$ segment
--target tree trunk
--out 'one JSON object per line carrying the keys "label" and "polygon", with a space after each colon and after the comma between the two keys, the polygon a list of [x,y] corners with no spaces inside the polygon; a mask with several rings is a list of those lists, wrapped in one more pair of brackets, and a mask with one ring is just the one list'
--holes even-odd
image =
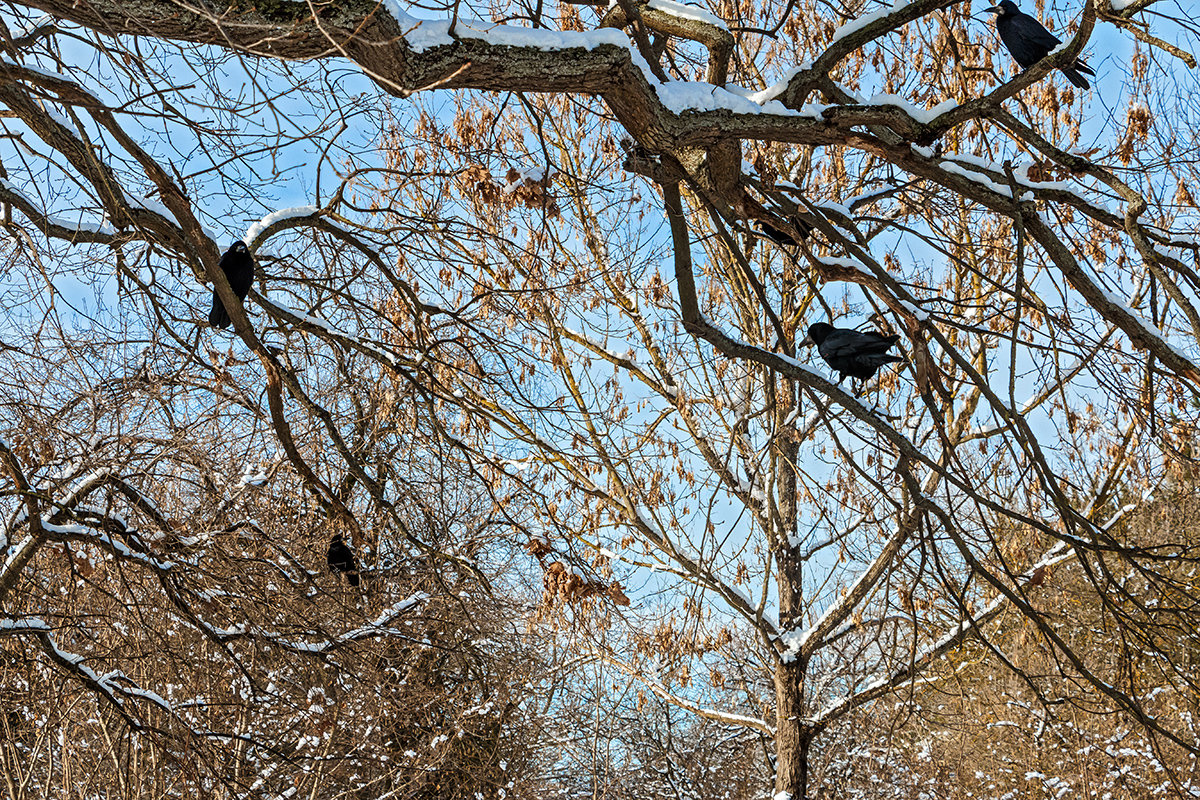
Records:
{"label": "tree trunk", "polygon": [[777,714],[776,721],[776,760],[775,795],[778,800],[805,800],[807,791],[808,756],[811,733],[803,721],[803,679],[806,665],[799,661],[779,664],[775,673]]}
{"label": "tree trunk", "polygon": [[[806,795],[808,746],[811,735],[804,723],[804,682],[808,660],[798,656],[790,662],[779,661],[775,670],[776,696],[776,767],[775,792],[778,800],[804,800]],[[792,541],[797,532],[796,475],[799,447],[795,441],[785,440],[776,445],[776,473],[779,477],[777,528],[773,541],[777,566],[776,572],[781,630],[792,630],[803,621],[803,565],[796,556]],[[788,380],[780,385],[786,401],[781,407],[792,408],[795,402],[795,386]]]}

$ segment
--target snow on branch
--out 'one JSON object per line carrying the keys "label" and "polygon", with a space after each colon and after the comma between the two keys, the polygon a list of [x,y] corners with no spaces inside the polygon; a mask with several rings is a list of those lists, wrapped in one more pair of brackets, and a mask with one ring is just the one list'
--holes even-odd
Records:
{"label": "snow on branch", "polygon": [[600,653],[596,656],[603,662],[615,667],[631,677],[665,701],[684,709],[695,715],[715,722],[740,728],[750,728],[771,736],[775,735],[775,728],[760,718],[709,708],[675,694],[660,683],[648,677],[631,666],[608,655]]}
{"label": "snow on branch", "polygon": [[50,214],[9,180],[0,178],[0,203],[5,203],[17,209],[39,230],[47,237],[73,242],[112,243],[117,230],[106,222],[98,223],[82,221],[82,211],[79,220],[73,222],[60,214]]}
{"label": "snow on branch", "polygon": [[296,326],[324,336],[343,345],[360,352],[383,365],[393,372],[401,372],[402,367],[408,366],[402,359],[380,343],[369,341],[361,337],[339,330],[324,320],[291,308],[286,305],[258,295],[259,304],[271,314],[287,321]]}
{"label": "snow on branch", "polygon": [[258,247],[260,239],[264,239],[276,232],[287,227],[292,227],[320,216],[321,210],[315,206],[306,205],[278,210],[266,215],[251,225],[243,235],[241,240],[252,250]]}
{"label": "snow on branch", "polygon": [[396,636],[407,639],[407,634],[390,628],[391,624],[407,612],[426,602],[431,597],[427,593],[419,592],[393,604],[377,615],[375,619],[359,627],[330,638],[308,641],[285,637],[277,633],[242,624],[229,628],[218,628],[196,619],[207,634],[219,641],[229,641],[243,639],[263,641],[295,653],[317,655],[329,652],[350,643],[364,639],[381,636]]}
{"label": "snow on branch", "polygon": [[125,706],[125,698],[134,698],[148,700],[163,710],[173,714],[174,709],[159,694],[142,689],[119,669],[100,674],[87,664],[85,656],[63,649],[59,644],[50,625],[40,618],[23,617],[19,618],[0,618],[0,636],[19,635],[33,635],[40,641],[43,650],[53,662],[107,699],[125,718],[131,725],[140,728],[140,724],[130,717]]}
{"label": "snow on branch", "polygon": [[701,7],[680,3],[673,0],[648,0],[647,4],[649,8],[669,14],[684,19],[706,24],[718,29],[728,31],[728,26],[726,21],[714,15]]}
{"label": "snow on branch", "polygon": [[[862,688],[832,703],[812,716],[807,722],[815,727],[823,727],[851,710],[904,685],[921,680],[925,669],[935,661],[964,642],[969,636],[997,617],[1005,608],[1010,598],[1001,593],[989,603],[981,612],[962,619],[958,624],[948,629],[935,641],[922,649],[903,666],[888,674],[875,676],[867,681]],[[1059,541],[1017,579],[1018,584],[1024,585],[1036,580],[1050,567],[1075,557],[1076,551]]]}
{"label": "snow on branch", "polygon": [[816,623],[803,631],[791,630],[781,634],[778,641],[786,647],[779,657],[785,662],[790,662],[798,657],[806,660],[836,627],[850,616],[858,605],[865,600],[878,582],[887,572],[896,555],[918,526],[920,517],[912,516],[901,521],[878,555],[840,599],[829,606]]}
{"label": "snow on branch", "polygon": [[[136,550],[103,530],[93,526],[78,523],[60,524],[51,522],[49,516],[44,516],[42,522],[42,527],[51,538],[59,540],[73,540],[97,545],[114,556],[126,561],[133,561],[158,571],[165,572],[175,568],[175,562],[159,560],[147,552]],[[120,524],[118,520],[110,516],[101,518],[100,522],[111,522]]]}

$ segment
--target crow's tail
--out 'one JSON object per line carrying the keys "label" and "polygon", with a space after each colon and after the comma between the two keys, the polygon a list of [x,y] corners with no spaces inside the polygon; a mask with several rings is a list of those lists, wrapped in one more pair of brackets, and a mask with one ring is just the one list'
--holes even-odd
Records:
{"label": "crow's tail", "polygon": [[1079,73],[1084,72],[1090,75],[1095,75],[1094,71],[1081,62],[1076,62],[1075,67],[1063,67],[1061,70],[1071,83],[1078,88],[1085,90],[1090,89],[1090,82]]}
{"label": "crow's tail", "polygon": [[211,326],[217,328],[228,328],[231,324],[231,320],[223,304],[218,296],[214,292],[213,303],[208,319]]}

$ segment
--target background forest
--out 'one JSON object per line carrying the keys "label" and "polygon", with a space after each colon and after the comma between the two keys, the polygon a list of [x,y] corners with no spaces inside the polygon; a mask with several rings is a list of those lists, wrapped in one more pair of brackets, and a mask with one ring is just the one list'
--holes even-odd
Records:
{"label": "background forest", "polygon": [[[983,6],[958,0],[771,0],[455,1],[0,0],[0,799],[382,798],[1099,798],[1200,796],[1199,590],[1200,254],[1200,28],[1178,0],[1089,0],[1022,5],[1066,44],[1026,70],[1014,61]],[[805,336],[819,322],[895,336],[898,361],[866,380],[842,379]],[[224,252],[241,240],[254,256],[253,282],[243,302]],[[1095,73],[1086,89],[1060,72],[1082,57]],[[228,311],[230,328],[208,325],[214,302]]]}

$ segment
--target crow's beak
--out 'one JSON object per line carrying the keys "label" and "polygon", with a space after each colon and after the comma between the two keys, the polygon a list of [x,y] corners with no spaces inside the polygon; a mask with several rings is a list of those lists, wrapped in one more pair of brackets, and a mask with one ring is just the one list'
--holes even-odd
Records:
{"label": "crow's beak", "polygon": [[999,6],[993,6],[984,9],[982,13],[993,13],[998,14],[1002,12]]}
{"label": "crow's beak", "polygon": [[798,343],[798,346],[801,347],[810,346],[816,344],[810,336],[806,336],[803,340]]}

